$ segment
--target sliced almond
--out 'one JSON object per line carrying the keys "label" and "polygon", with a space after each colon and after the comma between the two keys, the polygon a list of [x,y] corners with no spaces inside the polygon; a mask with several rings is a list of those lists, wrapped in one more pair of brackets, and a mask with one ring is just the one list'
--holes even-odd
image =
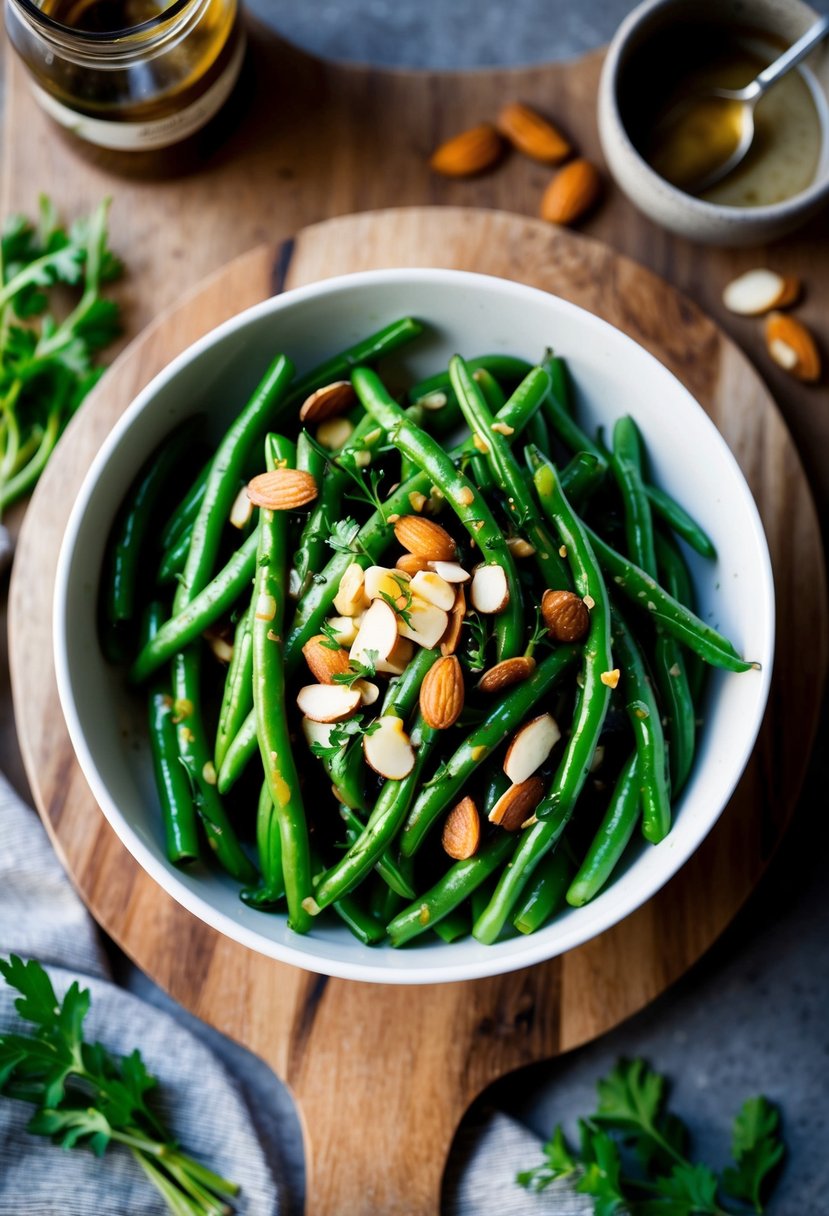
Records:
{"label": "sliced almond", "polygon": [[423,680],[419,696],[420,711],[428,726],[436,730],[445,730],[454,725],[463,710],[465,695],[464,679],[460,663],[455,655],[440,658],[429,670]]}
{"label": "sliced almond", "polygon": [[456,860],[465,860],[473,856],[479,847],[481,831],[479,812],[472,797],[466,796],[450,811],[444,822],[441,839],[442,846],[447,855]]}
{"label": "sliced almond", "polygon": [[458,584],[465,583],[470,580],[471,576],[459,563],[455,562],[433,561],[429,563],[429,567],[444,580],[451,584]]}
{"label": "sliced almond", "polygon": [[512,556],[516,559],[521,559],[529,557],[535,554],[536,550],[534,546],[522,537],[515,536],[508,537],[506,542]]}
{"label": "sliced almond", "polygon": [[402,638],[407,638],[426,649],[431,649],[436,646],[445,633],[448,623],[448,616],[447,612],[415,596],[406,609],[406,619],[399,618],[399,631]]}
{"label": "sliced almond", "polygon": [[[316,440],[323,447],[330,451],[339,451],[348,442],[354,431],[354,426],[348,418],[331,418],[321,423],[316,430]],[[356,463],[357,457],[368,453],[356,452],[354,458]]]}
{"label": "sliced almond", "polygon": [[402,546],[411,553],[428,561],[454,561],[456,554],[455,541],[443,527],[435,522],[420,515],[403,515],[394,525],[395,536]]}
{"label": "sliced almond", "polygon": [[501,661],[482,675],[477,686],[480,691],[487,693],[500,692],[528,678],[532,675],[536,667],[536,662],[532,657],[522,656]]}
{"label": "sliced almond", "polygon": [[303,717],[301,721],[301,727],[304,736],[309,746],[316,743],[326,747],[330,747],[330,737],[334,729],[336,724],[332,723],[321,723],[307,717]]}
{"label": "sliced almond", "polygon": [[370,767],[381,776],[389,780],[401,780],[409,774],[414,766],[415,756],[409,737],[405,733],[402,720],[392,715],[384,715],[378,719],[376,727],[363,737],[363,746],[365,758]]}
{"label": "sliced almond", "polygon": [[350,381],[342,380],[333,382],[315,391],[307,397],[300,408],[299,417],[302,424],[314,424],[343,414],[357,402],[356,394]]}
{"label": "sliced almond", "polygon": [[494,165],[500,157],[503,149],[502,140],[495,128],[489,123],[482,123],[474,127],[462,132],[441,144],[435,151],[430,159],[430,166],[432,170],[444,176],[455,177],[466,177],[480,173]]}
{"label": "sliced almond", "polygon": [[440,642],[441,653],[445,656],[455,653],[460,639],[463,623],[467,609],[465,588],[459,585],[456,590],[455,602],[449,617],[447,628]]}
{"label": "sliced almond", "polygon": [[361,700],[360,692],[345,685],[337,684],[314,684],[300,688],[296,700],[297,706],[304,715],[316,722],[325,723],[336,723],[349,718],[359,707]]}
{"label": "sliced almond", "polygon": [[478,566],[473,574],[470,593],[473,607],[478,611],[485,614],[496,614],[502,612],[509,604],[509,590],[505,570],[497,562],[485,565]]}
{"label": "sliced almond", "polygon": [[542,198],[540,213],[543,219],[555,224],[564,225],[573,223],[591,208],[598,198],[601,187],[601,179],[597,169],[585,159],[576,159],[563,167],[551,181]]}
{"label": "sliced almond", "polygon": [[586,636],[590,626],[590,617],[588,607],[578,595],[570,591],[546,589],[543,595],[541,605],[542,616],[551,637],[558,642],[566,643],[580,641]]}
{"label": "sliced almond", "polygon": [[442,409],[448,404],[448,398],[447,393],[441,390],[437,390],[420,397],[415,404],[420,406],[429,411],[437,411]]}
{"label": "sliced almond", "polygon": [[378,701],[380,693],[379,687],[373,682],[366,679],[359,679],[353,682],[352,687],[360,693],[361,703],[363,707],[370,706]]}
{"label": "sliced almond", "polygon": [[359,627],[359,622],[353,617],[336,616],[328,619],[327,624],[331,629],[336,640],[342,646],[347,648],[351,646],[356,638]]}
{"label": "sliced almond", "polygon": [[543,713],[521,727],[513,737],[504,758],[503,770],[512,783],[519,784],[524,781],[545,763],[551,751],[560,738],[561,733],[555,720],[550,713]]}
{"label": "sliced almond", "polygon": [[334,684],[334,676],[348,674],[350,669],[348,652],[341,647],[334,649],[328,638],[322,633],[311,638],[302,648],[303,655],[312,674],[321,684]]}
{"label": "sliced almond", "polygon": [[337,594],[334,599],[333,605],[338,614],[342,616],[354,616],[368,606],[369,602],[364,590],[364,570],[357,562],[352,562],[346,569],[340,582]]}
{"label": "sliced almond", "polygon": [[378,673],[393,675],[401,675],[412,659],[414,652],[414,645],[412,641],[406,638],[398,637],[396,645],[386,660],[378,660],[375,666]]}
{"label": "sliced almond", "polygon": [[233,645],[226,634],[214,628],[209,628],[204,631],[203,636],[215,658],[223,664],[229,664],[233,656]]}
{"label": "sliced almond", "polygon": [[488,820],[508,831],[518,831],[532,815],[544,796],[544,782],[540,777],[530,776],[528,779],[513,785],[499,798],[489,813]]}
{"label": "sliced almond", "polygon": [[229,524],[238,529],[243,529],[249,521],[253,513],[254,505],[248,494],[247,487],[241,487],[235,498],[229,514]]}
{"label": "sliced almond", "polygon": [[821,360],[819,351],[812,335],[804,325],[793,317],[777,312],[772,312],[767,319],[765,327],[766,344],[772,359],[795,377],[805,382],[816,382],[821,376]]}
{"label": "sliced almond", "polygon": [[423,571],[416,573],[411,582],[411,589],[412,593],[447,612],[451,610],[454,605],[455,597],[455,588],[435,571]]}
{"label": "sliced almond", "polygon": [[274,511],[292,510],[306,505],[316,499],[318,493],[316,481],[308,471],[285,468],[278,468],[255,476],[247,485],[247,493],[252,503],[260,507]]}
{"label": "sliced almond", "polygon": [[534,110],[518,101],[504,107],[499,114],[496,124],[498,131],[521,153],[543,163],[555,164],[567,158],[573,150],[568,142],[554,126]]}
{"label": "sliced almond", "polygon": [[373,600],[364,615],[354,642],[351,647],[349,655],[352,662],[366,664],[373,663],[377,669],[377,664],[387,660],[394,650],[398,640],[397,619],[392,609],[382,600]]}
{"label": "sliced almond", "polygon": [[410,553],[405,553],[396,560],[395,569],[403,572],[413,577],[419,571],[431,569],[426,559],[414,555]]}
{"label": "sliced almond", "polygon": [[750,316],[759,316],[773,309],[787,306],[795,302],[800,293],[800,282],[793,276],[784,276],[762,267],[748,271],[728,284],[723,291],[723,302],[730,311],[739,315]]}
{"label": "sliced almond", "polygon": [[394,601],[397,607],[404,607],[408,598],[407,591],[411,576],[404,571],[391,569],[380,566],[371,566],[366,569],[365,574],[364,587],[365,593],[369,600],[382,599],[386,597]]}

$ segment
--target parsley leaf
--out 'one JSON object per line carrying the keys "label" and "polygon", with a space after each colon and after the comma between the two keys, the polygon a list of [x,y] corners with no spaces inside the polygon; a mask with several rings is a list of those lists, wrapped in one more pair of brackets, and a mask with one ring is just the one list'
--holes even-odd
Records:
{"label": "parsley leaf", "polygon": [[364,652],[367,662],[363,663],[356,660],[350,660],[350,671],[346,673],[338,673],[333,676],[333,683],[346,685],[351,688],[358,679],[372,679],[376,674],[376,664],[379,658],[379,651],[369,649]]}
{"label": "parsley leaf", "polygon": [[355,546],[355,542],[361,527],[351,516],[344,518],[346,519],[335,522],[327,539],[328,545],[336,552],[351,554],[359,551],[359,545]]}
{"label": "parsley leaf", "polygon": [[520,1185],[533,1192],[541,1192],[557,1179],[571,1176],[580,1168],[578,1159],[574,1157],[567,1144],[562,1127],[558,1125],[554,1130],[552,1137],[542,1148],[546,1160],[540,1165],[517,1174],[517,1180]]}
{"label": "parsley leaf", "polygon": [[626,1208],[625,1198],[621,1188],[621,1161],[618,1147],[607,1132],[584,1125],[582,1136],[583,1143],[588,1137],[590,1158],[575,1188],[578,1193],[590,1195],[594,1200],[594,1216],[613,1216]]}
{"label": "parsley leaf", "polygon": [[727,1168],[723,1176],[723,1187],[728,1194],[751,1204],[757,1213],[763,1212],[762,1195],[765,1180],[782,1159],[785,1149],[778,1132],[779,1118],[777,1110],[762,1096],[747,1099],[733,1122],[732,1153],[737,1168]]}

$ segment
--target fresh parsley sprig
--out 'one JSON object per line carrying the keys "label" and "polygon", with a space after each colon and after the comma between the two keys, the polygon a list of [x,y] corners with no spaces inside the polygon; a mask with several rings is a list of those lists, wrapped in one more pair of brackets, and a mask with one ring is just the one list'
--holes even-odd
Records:
{"label": "fresh parsley sprig", "polygon": [[349,661],[350,671],[336,674],[332,677],[333,683],[352,687],[355,682],[362,679],[371,680],[376,674],[376,664],[379,658],[379,651],[369,649],[364,652],[365,662],[352,659]]}
{"label": "fresh parsley sprig", "polygon": [[517,1181],[529,1191],[542,1191],[558,1178],[576,1179],[576,1190],[593,1198],[595,1216],[733,1216],[747,1208],[724,1207],[722,1195],[749,1205],[754,1213],[762,1213],[770,1175],[781,1161],[785,1150],[779,1135],[779,1115],[764,1096],[747,1099],[734,1121],[732,1141],[733,1168],[726,1169],[720,1176],[706,1165],[688,1158],[689,1133],[683,1122],[667,1108],[665,1079],[640,1060],[621,1060],[608,1076],[599,1080],[597,1110],[588,1118],[579,1121],[579,1148],[571,1148],[560,1125],[556,1127],[549,1142],[543,1146],[544,1162],[518,1174]]}
{"label": "fresh parsley sprig", "polygon": [[49,1137],[66,1150],[85,1145],[101,1157],[114,1142],[128,1148],[175,1216],[221,1216],[232,1211],[226,1200],[238,1194],[238,1187],[182,1152],[148,1102],[148,1095],[158,1082],[147,1070],[138,1050],[126,1057],[113,1056],[101,1043],[85,1041],[82,1026],[91,1004],[90,992],[73,981],[61,1002],[41,964],[12,955],[7,959],[0,958],[0,973],[10,987],[20,993],[14,1005],[21,1018],[34,1026],[33,1034],[0,1034],[0,1093],[35,1104],[36,1110],[27,1127],[30,1133]]}

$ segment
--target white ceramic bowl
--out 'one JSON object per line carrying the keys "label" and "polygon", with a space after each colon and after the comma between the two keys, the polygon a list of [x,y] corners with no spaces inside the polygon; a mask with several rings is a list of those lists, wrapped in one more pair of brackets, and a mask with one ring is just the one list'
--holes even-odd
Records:
{"label": "white ceramic bowl", "polygon": [[[224,324],[183,353],[143,391],[119,421],[97,455],[72,510],[61,551],[55,597],[54,651],[61,702],[80,765],[102,810],[129,851],[172,897],[220,932],[264,954],[315,971],[361,981],[424,983],[470,979],[517,969],[571,949],[622,919],[657,891],[697,848],[723,810],[751,753],[767,697],[773,650],[773,584],[766,542],[752,497],[731,453],[708,417],[674,376],[633,341],[594,316],[553,296],[507,281],[453,271],[408,269],[362,273],[324,282],[268,300]],[[589,429],[629,411],[643,430],[656,479],[690,509],[716,540],[720,559],[713,565],[691,557],[703,617],[726,631],[742,653],[760,661],[763,669],[739,676],[713,672],[694,773],[677,805],[675,826],[663,845],[642,847],[597,900],[581,909],[568,909],[538,933],[486,947],[470,939],[449,945],[426,941],[402,950],[362,947],[343,926],[325,924],[303,938],[288,930],[284,917],[251,910],[240,901],[235,883],[220,874],[199,869],[178,870],[166,861],[145,732],[143,704],[101,656],[96,633],[96,598],[105,540],[124,492],[144,460],[178,422],[198,411],[207,413],[214,436],[221,434],[277,350],[288,351],[301,371],[404,313],[429,321],[430,335],[402,353],[398,361],[418,377],[444,365],[454,352],[503,351],[536,360],[549,344],[567,357],[578,389],[578,410]]]}

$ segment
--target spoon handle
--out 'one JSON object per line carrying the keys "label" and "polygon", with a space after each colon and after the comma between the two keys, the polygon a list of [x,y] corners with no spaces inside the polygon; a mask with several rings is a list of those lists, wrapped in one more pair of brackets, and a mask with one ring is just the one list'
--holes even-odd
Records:
{"label": "spoon handle", "polygon": [[756,78],[750,87],[755,97],[761,96],[768,88],[802,61],[809,53],[829,32],[829,15],[825,15],[817,21],[777,59],[765,68]]}

